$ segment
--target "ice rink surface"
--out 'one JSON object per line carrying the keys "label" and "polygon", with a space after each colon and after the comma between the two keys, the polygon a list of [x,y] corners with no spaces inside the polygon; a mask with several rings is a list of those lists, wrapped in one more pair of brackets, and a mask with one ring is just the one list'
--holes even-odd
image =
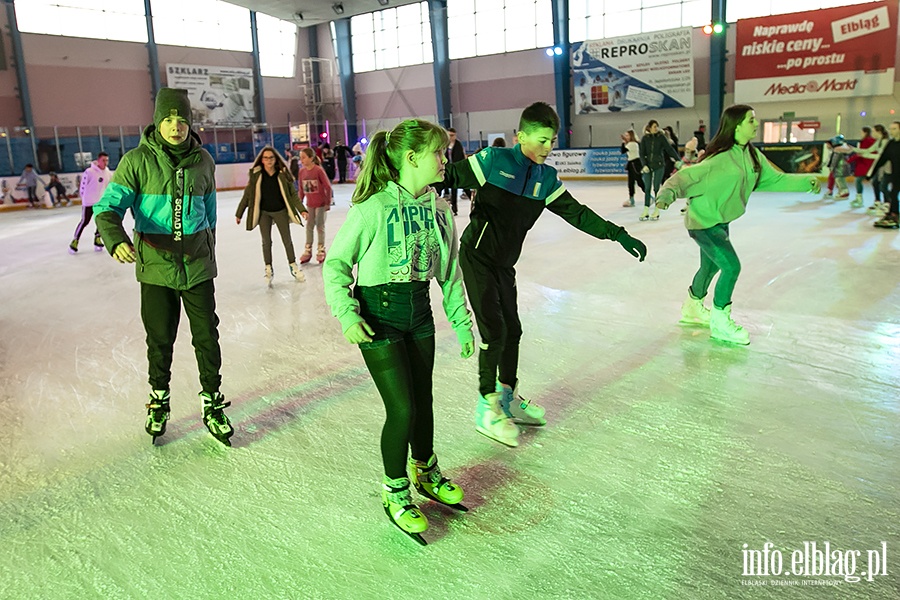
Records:
{"label": "ice rink surface", "polygon": [[[435,377],[436,449],[444,471],[465,489],[468,515],[422,501],[431,525],[422,548],[390,524],[380,507],[378,439],[383,417],[381,402],[357,349],[345,342],[324,301],[320,265],[305,266],[306,283],[292,282],[279,240],[274,241],[275,287],[265,287],[259,235],[233,223],[239,191],[219,194],[217,302],[224,359],[223,387],[237,431],[230,449],[217,444],[200,423],[199,383],[186,318],[182,319],[172,376],[172,421],[158,448],[144,431],[147,392],[145,346],[133,269],[91,249],[90,226],[75,257],[66,252],[80,209],[18,211],[0,217],[0,598],[200,598],[381,599],[385,598],[670,600],[720,598],[900,598],[900,375],[900,236],[874,228],[863,210],[801,194],[754,194],[746,215],[732,225],[732,239],[744,266],[735,294],[734,317],[752,333],[749,348],[711,342],[707,330],[677,325],[681,303],[698,261],[698,249],[683,227],[677,204],[657,222],[638,223],[639,208],[622,208],[625,183],[568,182],[573,195],[648,244],[648,259],[640,264],[614,243],[594,240],[547,212],[531,231],[518,266],[519,305],[525,331],[520,360],[521,392],[547,408],[548,426],[524,430],[519,448],[508,449],[474,432],[477,359],[464,360],[440,308],[440,288],[431,286],[438,332]],[[867,571],[868,551],[887,547],[886,573],[857,581],[792,573],[792,551],[804,552],[804,541],[842,550],[841,570]],[[767,542],[784,557],[780,576],[746,576],[746,550],[762,550]],[[351,186],[337,186],[337,204],[327,218],[329,240],[346,217]],[[468,202],[462,202],[457,225],[465,227]],[[303,230],[294,227],[295,247],[302,252]]]}

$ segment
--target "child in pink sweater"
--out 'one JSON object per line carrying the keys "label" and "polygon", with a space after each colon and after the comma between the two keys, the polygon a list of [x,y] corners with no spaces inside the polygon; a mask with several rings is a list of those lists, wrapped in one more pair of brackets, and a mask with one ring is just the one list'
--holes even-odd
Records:
{"label": "child in pink sweater", "polygon": [[300,160],[302,167],[298,172],[299,192],[300,197],[305,203],[309,212],[306,224],[306,244],[304,252],[300,259],[301,264],[307,263],[311,260],[314,229],[318,232],[318,247],[316,257],[318,263],[324,262],[326,254],[325,245],[325,227],[326,213],[330,208],[332,196],[331,182],[324,170],[320,165],[314,151],[307,147],[300,150]]}

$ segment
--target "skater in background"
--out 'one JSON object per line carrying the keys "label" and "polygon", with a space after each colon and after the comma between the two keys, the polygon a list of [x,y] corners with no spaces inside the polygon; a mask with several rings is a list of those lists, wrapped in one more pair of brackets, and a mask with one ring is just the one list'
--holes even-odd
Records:
{"label": "skater in background", "polygon": [[885,166],[889,166],[890,170],[885,172],[886,185],[890,187],[889,196],[885,192],[885,199],[889,204],[886,214],[872,225],[878,228],[891,229],[900,229],[900,215],[898,215],[898,192],[900,192],[900,121],[894,121],[889,126],[889,139],[879,157],[871,167],[869,175],[876,173]]}
{"label": "skater in background", "polygon": [[863,206],[863,185],[871,166],[874,162],[872,158],[867,158],[867,150],[876,144],[876,139],[872,134],[872,129],[869,127],[862,127],[862,136],[858,145],[852,149],[854,153],[851,157],[850,162],[854,173],[856,194],[851,203],[851,208],[858,208]]}
{"label": "skater in background", "polygon": [[346,183],[347,179],[347,174],[348,160],[353,157],[351,150],[342,141],[338,141],[334,149],[339,179],[338,183]]}
{"label": "skater in background", "polygon": [[[849,160],[853,150],[846,142],[843,135],[838,134],[826,142],[826,148],[830,150],[830,156],[828,160],[829,175],[827,192],[822,199],[832,199],[841,200],[849,198],[849,189],[846,179],[851,171]],[[833,196],[833,190],[836,184],[838,192],[838,196]]]}
{"label": "skater in background", "polygon": [[270,286],[274,276],[271,233],[273,222],[278,229],[286,255],[290,273],[298,283],[305,281],[305,277],[297,263],[290,230],[290,223],[302,224],[300,216],[307,217],[307,211],[301,201],[287,166],[284,161],[273,147],[267,145],[258,154],[249,172],[249,179],[237,208],[235,216],[237,225],[241,223],[244,213],[248,210],[247,231],[251,231],[258,226],[261,236],[265,272],[264,276]]}
{"label": "skater in background", "polygon": [[34,170],[33,165],[29,163],[25,165],[24,169],[17,184],[17,189],[25,189],[29,203],[32,208],[38,207],[40,202],[37,196],[36,192],[39,180],[38,176]]}
{"label": "skater in background", "polygon": [[[442,288],[444,311],[462,346],[463,359],[474,354],[474,342],[459,263],[455,223],[450,208],[429,185],[442,181],[448,137],[443,127],[413,118],[400,123],[391,130],[375,133],[353,196],[353,205],[336,236],[323,268],[325,295],[335,317],[339,318],[346,341],[358,345],[385,406],[386,418],[380,439],[384,470],[382,500],[386,513],[399,528],[422,543],[419,533],[427,529],[428,521],[411,499],[409,478],[421,495],[462,510],[463,491],[441,474],[433,448],[434,427],[432,381],[435,350],[435,331],[429,296],[429,281],[435,277]],[[409,473],[407,478],[407,457],[411,450]]]}
{"label": "skater in background", "polygon": [[[885,164],[875,172],[871,170],[872,165],[880,156],[888,141],[889,135],[883,124],[875,124],[872,129],[872,135],[873,143],[867,148],[857,148],[856,155],[861,158],[869,161],[869,167],[866,176],[871,172],[870,178],[874,195],[874,202],[867,210],[867,214],[874,216],[882,216],[887,212],[888,204],[888,183],[891,166],[889,162]],[[883,194],[885,202],[881,201]]]}
{"label": "skater in background", "polygon": [[[216,200],[215,169],[213,158],[202,146],[199,136],[190,129],[192,116],[187,90],[163,88],[157,93],[153,122],[143,132],[139,146],[123,156],[109,185],[93,211],[104,245],[119,263],[136,263],[136,276],[141,285],[141,316],[146,334],[151,392],[145,429],[154,439],[164,434],[170,411],[170,385],[173,350],[183,305],[189,320],[193,345],[200,373],[203,422],[213,436],[227,446],[234,430],[223,409],[230,405],[220,391],[222,362],[216,313],[214,279],[217,273],[215,254]],[[131,208],[135,219],[133,244],[122,225],[124,215]]]}
{"label": "skater in background", "polygon": [[[680,157],[679,141],[677,136],[671,126],[666,126],[662,128],[662,132],[667,141],[673,148],[676,157]],[[665,166],[662,179],[663,183],[675,170],[675,164],[680,159],[674,158],[670,154],[666,154],[665,159]]]}
{"label": "skater in background", "polygon": [[476,431],[507,446],[517,446],[519,431],[516,423],[540,426],[546,424],[544,409],[520,395],[517,368],[522,329],[518,314],[515,264],[520,256],[525,237],[545,208],[560,216],[576,228],[596,238],[616,241],[628,252],[643,261],[647,251],[644,244],[628,235],[624,229],[605,220],[574,199],[558,178],[556,170],[544,163],[555,142],[560,123],[556,112],[547,103],[537,102],[527,107],[521,115],[517,135],[518,144],[511,148],[490,147],[472,155],[465,161],[447,166],[444,184],[449,186],[478,188],[478,193],[474,211],[460,241],[460,262],[481,339],[479,357],[479,392],[475,414]]}
{"label": "skater in background", "polygon": [[322,167],[317,164],[317,160],[310,148],[304,148],[300,153],[300,159],[302,166],[299,172],[299,188],[301,201],[305,201],[309,212],[306,222],[306,239],[305,248],[300,260],[301,264],[307,263],[311,260],[314,237],[315,232],[318,236],[318,245],[316,255],[317,263],[323,263],[326,256],[325,233],[325,224],[327,213],[330,209],[332,197],[331,181]]}
{"label": "skater in background", "polygon": [[644,200],[645,206],[639,220],[643,221],[650,220],[657,220],[659,216],[659,210],[656,206],[651,214],[650,207],[660,187],[666,167],[666,156],[673,157],[676,166],[680,167],[680,158],[667,138],[661,133],[656,120],[650,120],[646,126],[644,135],[639,143],[644,187]]}
{"label": "skater in background", "polygon": [[634,207],[635,183],[643,191],[645,191],[641,169],[641,165],[639,141],[633,129],[629,129],[620,136],[622,141],[621,149],[621,153],[626,155],[627,162],[626,166],[626,170],[628,178],[628,185],[629,199],[623,203],[623,207]]}
{"label": "skater in background", "polygon": [[[778,191],[819,192],[819,182],[815,175],[788,175],[775,168],[751,142],[756,137],[759,124],[751,106],[735,104],[725,109],[721,117],[719,130],[707,146],[705,154],[698,164],[679,171],[662,186],[657,197],[657,206],[665,210],[678,198],[688,198],[688,208],[685,221],[689,236],[700,246],[700,266],[694,277],[683,305],[681,323],[709,326],[712,338],[743,345],[749,344],[749,332],[733,321],[731,314],[733,291],[742,266],[730,241],[729,224],[744,214],[750,194],[754,191]],[[715,289],[712,312],[703,303],[713,277],[720,273]]]}
{"label": "skater in background", "polygon": [[49,178],[49,183],[44,187],[45,191],[49,194],[54,207],[60,207],[64,201],[68,206],[69,202],[65,186],[60,180],[58,176],[55,172],[51,172],[48,174]]}
{"label": "skater in background", "polygon": [[335,154],[328,143],[324,143],[322,146],[322,154],[321,165],[331,183],[335,179]]}
{"label": "skater in background", "polygon": [[[454,128],[447,129],[450,142],[446,151],[447,159],[450,164],[465,160],[466,155],[461,143],[457,139],[457,135]],[[458,204],[457,197],[459,190],[455,188],[451,188],[444,193],[449,193],[449,200],[452,211],[454,215],[458,215]],[[462,194],[465,194],[464,189]]]}
{"label": "skater in background", "polygon": [[[94,207],[103,195],[111,179],[111,173],[108,167],[109,157],[106,152],[100,152],[97,159],[91,162],[90,166],[82,174],[79,193],[80,194],[82,211],[81,219],[76,227],[73,238],[68,247],[71,254],[77,253],[80,238],[84,230],[90,222],[94,212]],[[95,229],[93,242],[95,250],[103,251],[103,244],[100,234],[99,229]]]}

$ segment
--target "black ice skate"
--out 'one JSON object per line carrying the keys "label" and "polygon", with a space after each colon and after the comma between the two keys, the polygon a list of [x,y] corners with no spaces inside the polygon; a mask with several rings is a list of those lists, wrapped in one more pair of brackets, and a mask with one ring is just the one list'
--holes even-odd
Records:
{"label": "black ice skate", "polygon": [[148,412],[147,421],[145,427],[148,434],[152,436],[151,443],[155,444],[157,438],[161,436],[165,433],[167,421],[170,415],[169,394],[169,390],[153,390],[150,394],[149,401],[146,405]]}
{"label": "black ice skate", "polygon": [[230,438],[234,434],[234,430],[224,411],[226,407],[230,406],[230,402],[226,402],[224,397],[221,393],[217,392],[210,394],[206,392],[199,393],[203,403],[203,422],[212,435],[223,444],[231,447]]}

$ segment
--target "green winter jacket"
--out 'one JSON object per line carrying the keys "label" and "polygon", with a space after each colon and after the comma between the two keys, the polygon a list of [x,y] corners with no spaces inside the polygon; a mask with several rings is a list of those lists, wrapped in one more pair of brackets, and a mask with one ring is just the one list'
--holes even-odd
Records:
{"label": "green winter jacket", "polygon": [[[216,276],[215,245],[216,205],[215,167],[213,159],[202,146],[196,133],[190,132],[190,149],[177,164],[156,139],[154,124],[144,130],[139,146],[124,155],[102,197],[94,206],[94,213],[102,239],[110,255],[120,243],[133,244],[136,254],[136,278],[140,282],[181,290],[189,289]],[[135,220],[133,243],[122,225],[124,216],[130,208]]]}
{"label": "green winter jacket", "polygon": [[772,165],[759,150],[755,148],[761,169],[759,173],[755,172],[749,146],[735,144],[730,150],[721,152],[694,165],[681,169],[669,178],[659,190],[658,198],[670,204],[677,198],[687,198],[688,208],[685,214],[685,224],[688,230],[707,229],[717,225],[730,223],[744,214],[749,197],[754,190],[764,191],[811,192],[814,176],[798,174],[785,174]]}

